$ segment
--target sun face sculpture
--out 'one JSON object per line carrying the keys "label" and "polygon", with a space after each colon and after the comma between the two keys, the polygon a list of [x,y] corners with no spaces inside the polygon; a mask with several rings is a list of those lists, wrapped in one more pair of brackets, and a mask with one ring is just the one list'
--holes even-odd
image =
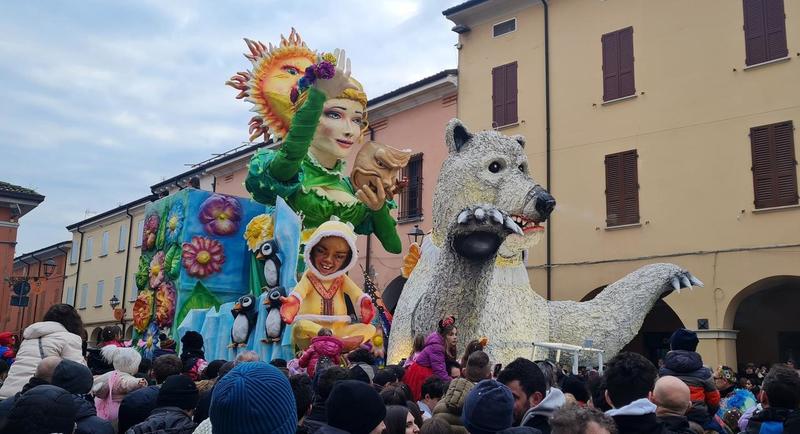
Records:
{"label": "sun face sculpture", "polygon": [[276,47],[270,43],[265,46],[262,42],[244,39],[251,53],[243,55],[254,65],[252,71],[239,72],[225,83],[241,92],[235,98],[246,100],[255,106],[250,110],[257,114],[249,121],[250,142],[260,136],[271,133],[281,137],[285,136],[294,114],[294,105],[291,99],[292,90],[297,91],[297,82],[303,75],[306,69],[317,61],[317,54],[307,47],[293,27],[288,38],[281,35],[281,43]]}

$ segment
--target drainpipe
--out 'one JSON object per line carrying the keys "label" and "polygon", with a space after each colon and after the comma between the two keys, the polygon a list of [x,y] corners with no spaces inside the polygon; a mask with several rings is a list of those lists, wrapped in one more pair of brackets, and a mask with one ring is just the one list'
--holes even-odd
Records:
{"label": "drainpipe", "polygon": [[[129,212],[131,208],[126,208],[125,212],[129,219],[129,228],[128,239],[126,247],[126,251],[125,270],[123,279],[122,298],[121,303],[123,310],[125,310],[126,296],[129,279],[129,266],[132,242],[133,226],[133,215]],[[124,341],[125,325],[125,319],[123,314],[122,327],[123,339]]]}
{"label": "drainpipe", "polygon": [[55,248],[60,251],[64,254],[64,271],[63,269],[60,286],[63,294],[63,286],[65,282],[66,278],[66,267],[68,259],[68,253],[65,249],[64,251],[59,245]]}
{"label": "drainpipe", "polygon": [[211,190],[212,192],[216,192],[216,189],[217,179],[216,175],[213,175]]}
{"label": "drainpipe", "polygon": [[[38,258],[36,257],[34,253],[32,253],[31,256],[33,259],[37,261],[39,265],[37,275],[40,279],[43,275],[42,274],[42,261]],[[33,315],[34,321],[32,322],[36,322],[36,319],[35,319],[38,306],[39,294],[37,294],[36,297],[33,308]],[[44,279],[46,283],[47,278],[45,277]]]}
{"label": "drainpipe", "polygon": [[80,287],[79,281],[81,262],[82,264],[82,248],[84,237],[84,232],[81,231],[79,227],[75,229],[80,235],[80,239],[78,248],[77,261],[77,268],[76,273],[75,288],[73,294],[72,306],[75,307],[77,300],[77,294]]}
{"label": "drainpipe", "polygon": [[[371,234],[368,233],[366,243],[366,255],[365,262],[367,273],[371,275],[371,267],[370,269],[371,263]],[[369,133],[370,141],[375,141],[375,130],[370,126],[368,127]]]}
{"label": "drainpipe", "polygon": [[[551,172],[551,130],[550,125],[551,121],[550,104],[549,61],[549,9],[548,0],[542,0],[544,16],[544,75],[545,83],[546,145],[546,188],[552,195]],[[547,300],[552,300],[552,244],[551,240],[552,236],[552,213],[546,227],[546,296]]]}

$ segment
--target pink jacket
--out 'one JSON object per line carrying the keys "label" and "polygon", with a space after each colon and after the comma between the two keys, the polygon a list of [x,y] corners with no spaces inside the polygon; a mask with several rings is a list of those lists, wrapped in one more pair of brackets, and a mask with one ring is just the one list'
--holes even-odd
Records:
{"label": "pink jacket", "polygon": [[333,336],[317,336],[312,339],[309,347],[302,355],[298,362],[299,366],[303,368],[307,368],[308,375],[313,378],[317,362],[321,356],[325,356],[331,359],[333,363],[338,365],[340,362],[340,355],[342,351],[343,345],[341,340]]}
{"label": "pink jacket", "polygon": [[446,354],[444,338],[439,333],[433,332],[426,338],[423,350],[416,356],[415,363],[425,367],[429,367],[433,372],[437,376],[444,381],[452,380],[446,369]]}

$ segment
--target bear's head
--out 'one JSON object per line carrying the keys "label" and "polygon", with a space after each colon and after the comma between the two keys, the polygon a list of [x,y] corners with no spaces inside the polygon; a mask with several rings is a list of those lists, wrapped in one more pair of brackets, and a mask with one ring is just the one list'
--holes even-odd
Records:
{"label": "bear's head", "polygon": [[496,131],[482,131],[472,134],[460,120],[454,118],[447,125],[445,138],[449,153],[440,171],[434,196],[433,231],[435,240],[449,240],[458,254],[469,259],[480,260],[492,258],[510,233],[518,240],[532,236],[544,229],[540,224],[546,220],[555,206],[555,200],[548,192],[534,181],[529,172],[528,160],[524,151],[525,139],[521,136],[505,136]]}

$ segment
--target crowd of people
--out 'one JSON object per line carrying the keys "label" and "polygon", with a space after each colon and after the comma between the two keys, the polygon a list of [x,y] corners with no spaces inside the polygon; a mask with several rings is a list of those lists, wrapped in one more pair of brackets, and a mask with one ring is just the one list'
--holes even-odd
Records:
{"label": "crowd of people", "polygon": [[485,349],[487,339],[469,341],[461,358],[456,354],[457,324],[454,317],[443,318],[431,335],[415,337],[414,351],[397,365],[379,366],[371,348],[362,347],[346,352],[330,331],[322,328],[308,349],[291,360],[260,361],[257,353],[241,349],[234,360],[205,360],[202,335],[188,331],[181,339],[180,353],[176,352],[177,343],[163,335],[161,348],[151,362],[123,343],[120,329],[105,328],[98,348],[86,349],[81,318],[73,307],[61,303],[48,310],[43,321],[26,328],[0,389],[0,434],[78,433],[97,434],[283,433],[324,434],[507,434],[652,433],[800,433],[800,376],[792,364],[777,364],[766,370],[749,364],[740,376],[731,367],[707,368],[696,349],[698,342],[696,333],[680,328],[670,338],[671,349],[658,368],[640,354],[623,352],[610,359],[602,371],[582,368],[572,375],[556,363],[518,358],[503,366],[491,360]]}

